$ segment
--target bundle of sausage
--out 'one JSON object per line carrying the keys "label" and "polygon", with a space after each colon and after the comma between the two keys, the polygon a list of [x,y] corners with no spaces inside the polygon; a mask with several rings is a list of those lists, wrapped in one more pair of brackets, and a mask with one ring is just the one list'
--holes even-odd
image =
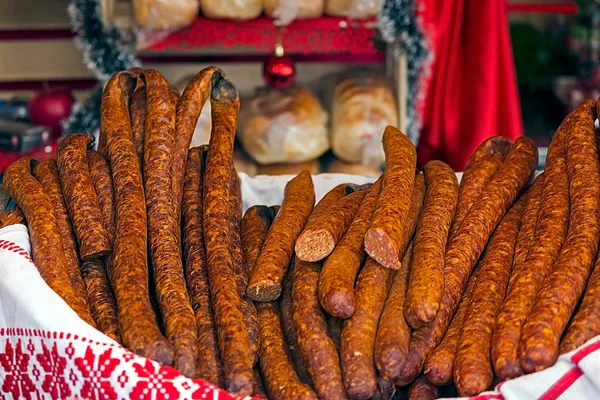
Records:
{"label": "bundle of sausage", "polygon": [[[406,136],[391,126],[384,131],[385,172],[372,185],[339,184],[317,202],[310,172],[304,171],[287,183],[280,206],[254,205],[243,215],[240,183],[233,164],[233,146],[239,102],[238,93],[220,69],[210,67],[200,72],[179,96],[157,71],[134,69],[115,74],[106,87],[102,103],[102,122],[98,151],[91,150],[93,136],[73,133],[61,142],[55,161],[37,163],[25,157],[7,169],[4,184],[19,207],[0,215],[0,226],[26,221],[30,231],[34,260],[44,280],[80,317],[136,353],[178,368],[184,375],[204,379],[237,394],[278,399],[386,399],[405,389],[412,400],[438,397],[439,387],[453,384],[461,395],[474,395],[489,388],[495,381],[546,368],[554,363],[559,353],[569,351],[600,332],[598,315],[600,272],[592,272],[600,238],[600,171],[594,126],[595,104],[587,101],[568,117],[556,134],[549,149],[546,171],[527,187],[537,163],[537,150],[532,141],[521,137],[513,143],[499,136],[487,140],[472,154],[459,185],[454,171],[438,160],[417,171],[416,150]],[[188,149],[203,104],[210,98],[213,123],[209,145]]]}

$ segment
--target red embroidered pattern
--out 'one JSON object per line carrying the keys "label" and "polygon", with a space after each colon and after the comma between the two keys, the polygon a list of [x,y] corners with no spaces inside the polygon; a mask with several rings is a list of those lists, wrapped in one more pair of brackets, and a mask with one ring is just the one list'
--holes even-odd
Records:
{"label": "red embroidered pattern", "polygon": [[31,400],[36,399],[63,399],[67,398],[156,400],[193,399],[239,400],[240,398],[229,394],[204,381],[188,379],[171,367],[161,365],[149,359],[140,357],[117,345],[103,343],[67,333],[18,328],[0,328],[0,398],[4,398],[1,393],[8,394],[10,398]]}

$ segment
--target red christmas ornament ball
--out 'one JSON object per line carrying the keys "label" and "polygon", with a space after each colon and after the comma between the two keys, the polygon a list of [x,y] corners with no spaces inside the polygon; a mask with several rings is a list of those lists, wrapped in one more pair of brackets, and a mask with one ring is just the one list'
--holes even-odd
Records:
{"label": "red christmas ornament ball", "polygon": [[267,84],[275,88],[284,88],[290,86],[293,82],[295,74],[295,67],[292,60],[289,56],[282,56],[272,55],[267,61],[264,66],[263,72],[263,76]]}
{"label": "red christmas ornament ball", "polygon": [[37,94],[29,103],[29,115],[31,122],[35,124],[49,127],[55,136],[59,136],[61,132],[60,122],[69,116],[74,102],[73,96],[68,91],[56,91],[52,92],[45,92]]}

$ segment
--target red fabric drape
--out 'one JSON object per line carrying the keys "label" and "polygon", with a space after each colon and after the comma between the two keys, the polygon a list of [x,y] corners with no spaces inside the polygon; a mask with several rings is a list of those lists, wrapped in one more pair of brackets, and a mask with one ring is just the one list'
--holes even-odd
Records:
{"label": "red fabric drape", "polygon": [[523,128],[507,18],[505,0],[419,0],[423,3],[420,22],[433,54],[430,81],[424,86],[423,100],[419,108],[422,119],[422,129],[418,152],[420,162],[424,163],[432,159],[442,159],[456,170],[462,170],[471,152],[485,139],[493,135],[500,134],[512,139],[522,135]]}

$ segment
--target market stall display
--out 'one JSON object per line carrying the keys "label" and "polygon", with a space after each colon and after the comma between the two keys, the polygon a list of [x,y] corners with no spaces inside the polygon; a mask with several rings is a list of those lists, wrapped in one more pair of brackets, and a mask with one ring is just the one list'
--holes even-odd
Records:
{"label": "market stall display", "polygon": [[[563,353],[577,349],[600,333],[593,310],[597,307],[597,252],[600,239],[600,164],[594,124],[598,103],[587,100],[568,116],[550,145],[546,171],[528,187],[538,161],[538,152],[531,139],[493,137],[483,142],[470,157],[460,183],[446,163],[431,161],[419,172],[414,145],[396,128],[388,125],[382,134],[386,169],[378,179],[346,175],[312,176],[307,170],[288,177],[267,177],[254,181],[235,172],[234,161],[235,120],[240,106],[238,92],[219,68],[202,70],[176,103],[168,83],[154,70],[134,69],[115,74],[105,89],[98,153],[91,149],[92,135],[80,133],[69,135],[60,143],[54,178],[64,193],[50,198],[42,166],[26,156],[9,166],[3,183],[19,208],[0,212],[3,225],[26,221],[36,267],[49,288],[64,300],[56,312],[80,330],[69,334],[95,338],[112,347],[116,343],[94,330],[94,325],[128,349],[110,347],[115,355],[137,363],[147,357],[145,370],[160,370],[173,395],[201,387],[214,390],[203,381],[193,382],[178,374],[209,381],[239,396],[258,396],[261,383],[269,399],[307,398],[342,399],[391,398],[396,387],[409,387],[409,398],[432,398],[448,391],[433,385],[453,384],[461,396],[473,396],[490,388],[507,359],[520,368],[513,376],[541,371],[547,377],[566,365]],[[141,162],[134,143],[129,104],[140,76],[146,83],[146,121]],[[213,120],[209,145],[189,149],[201,107],[206,99],[211,102]],[[105,309],[97,308],[98,280],[88,279],[91,267],[96,276],[104,277]],[[69,268],[68,239],[75,242],[81,270]],[[146,372],[135,366],[121,371],[137,383]],[[56,388],[57,397],[71,396],[79,386]],[[118,390],[125,398],[137,389],[126,382]],[[115,314],[119,325],[109,328],[100,319]],[[516,336],[502,337],[503,330],[517,323]],[[443,348],[450,365],[435,364]],[[78,289],[73,278],[80,274],[87,287]],[[548,271],[546,278],[528,276],[539,269]],[[10,226],[9,234],[21,236],[20,226]],[[120,386],[116,377],[106,381],[107,387]],[[81,349],[59,350],[80,357]],[[522,318],[501,317],[518,310]],[[175,162],[182,148],[186,162]],[[113,189],[114,206],[105,197]],[[100,165],[111,174],[100,178]]]}

